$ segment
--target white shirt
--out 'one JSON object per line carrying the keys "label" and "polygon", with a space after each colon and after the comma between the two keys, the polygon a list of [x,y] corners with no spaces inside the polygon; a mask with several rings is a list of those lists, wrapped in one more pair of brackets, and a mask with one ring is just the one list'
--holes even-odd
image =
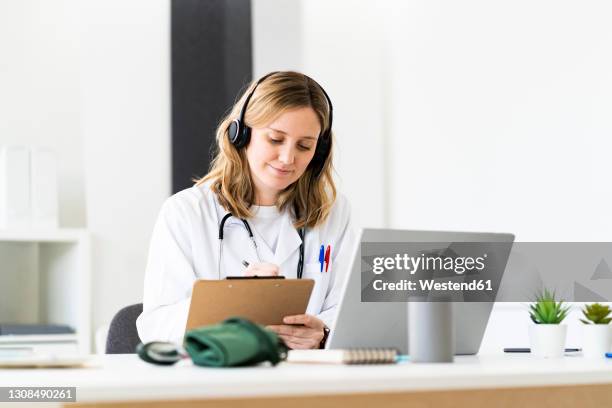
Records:
{"label": "white shirt", "polygon": [[[196,279],[222,279],[228,276],[242,276],[244,269],[242,261],[258,260],[254,248],[243,223],[234,217],[229,218],[225,224],[222,255],[219,259],[219,223],[226,213],[205,183],[182,191],[168,198],[162,207],[153,231],[145,274],[143,305],[143,312],[137,319],[138,333],[142,341],[171,341],[180,344],[184,336],[193,285]],[[348,201],[339,194],[327,220],[322,224],[306,231],[303,278],[313,279],[315,283],[307,309],[307,313],[316,316],[332,327],[345,278],[351,265],[356,236],[350,225],[350,213]],[[255,230],[254,235],[261,260],[279,265],[280,274],[288,278],[296,278],[301,239],[294,225],[288,210],[284,210],[272,221],[247,220]],[[330,247],[330,261],[322,273],[319,256],[320,246]],[[258,208],[259,217],[263,220],[269,208]]]}
{"label": "white shirt", "polygon": [[281,214],[275,206],[252,206],[253,216],[248,222],[253,230],[254,235],[258,235],[273,252],[275,253],[281,226],[282,220]]}

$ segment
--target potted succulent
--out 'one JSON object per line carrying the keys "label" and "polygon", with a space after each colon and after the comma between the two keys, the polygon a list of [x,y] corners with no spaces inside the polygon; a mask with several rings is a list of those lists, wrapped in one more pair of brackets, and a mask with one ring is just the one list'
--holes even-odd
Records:
{"label": "potted succulent", "polygon": [[612,330],[609,324],[612,319],[610,315],[612,312],[609,306],[595,303],[589,305],[585,305],[582,311],[585,319],[579,319],[585,324],[583,332],[583,355],[588,358],[603,358],[608,351],[609,353],[612,343]]}
{"label": "potted succulent", "polygon": [[544,289],[541,293],[536,296],[536,300],[529,306],[530,318],[534,324],[529,326],[529,337],[531,345],[531,351],[536,357],[549,358],[555,358],[562,357],[564,353],[567,330],[567,325],[561,324],[567,315],[570,309],[562,300],[556,300],[554,292]]}

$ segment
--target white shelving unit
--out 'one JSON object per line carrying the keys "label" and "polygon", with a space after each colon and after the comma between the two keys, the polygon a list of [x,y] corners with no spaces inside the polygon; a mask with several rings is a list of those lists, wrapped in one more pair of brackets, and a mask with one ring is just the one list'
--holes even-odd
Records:
{"label": "white shelving unit", "polygon": [[90,242],[88,232],[82,229],[32,230],[0,230],[0,323],[37,324],[59,324],[68,325],[75,330],[75,334],[47,335],[0,335],[0,348],[31,348],[37,351],[50,352],[89,353],[91,341],[90,296]]}

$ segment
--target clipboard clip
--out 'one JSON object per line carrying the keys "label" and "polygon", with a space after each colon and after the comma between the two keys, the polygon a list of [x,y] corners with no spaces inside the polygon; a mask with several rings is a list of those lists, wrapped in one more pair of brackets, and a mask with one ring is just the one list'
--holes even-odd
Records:
{"label": "clipboard clip", "polygon": [[229,280],[237,280],[256,279],[285,279],[285,276],[228,276],[224,279]]}

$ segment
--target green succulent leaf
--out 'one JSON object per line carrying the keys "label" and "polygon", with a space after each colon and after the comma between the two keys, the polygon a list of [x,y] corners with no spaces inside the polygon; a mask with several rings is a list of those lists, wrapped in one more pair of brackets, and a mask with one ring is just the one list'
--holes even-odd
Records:
{"label": "green succulent leaf", "polygon": [[586,324],[608,324],[612,319],[611,315],[612,311],[608,305],[602,305],[598,303],[593,303],[595,304],[585,305],[582,312],[587,321],[580,319]]}
{"label": "green succulent leaf", "polygon": [[561,300],[557,301],[555,297],[555,293],[545,289],[537,295],[534,303],[530,304],[529,309],[530,317],[533,322],[537,324],[560,324],[566,317],[570,309],[570,307]]}

